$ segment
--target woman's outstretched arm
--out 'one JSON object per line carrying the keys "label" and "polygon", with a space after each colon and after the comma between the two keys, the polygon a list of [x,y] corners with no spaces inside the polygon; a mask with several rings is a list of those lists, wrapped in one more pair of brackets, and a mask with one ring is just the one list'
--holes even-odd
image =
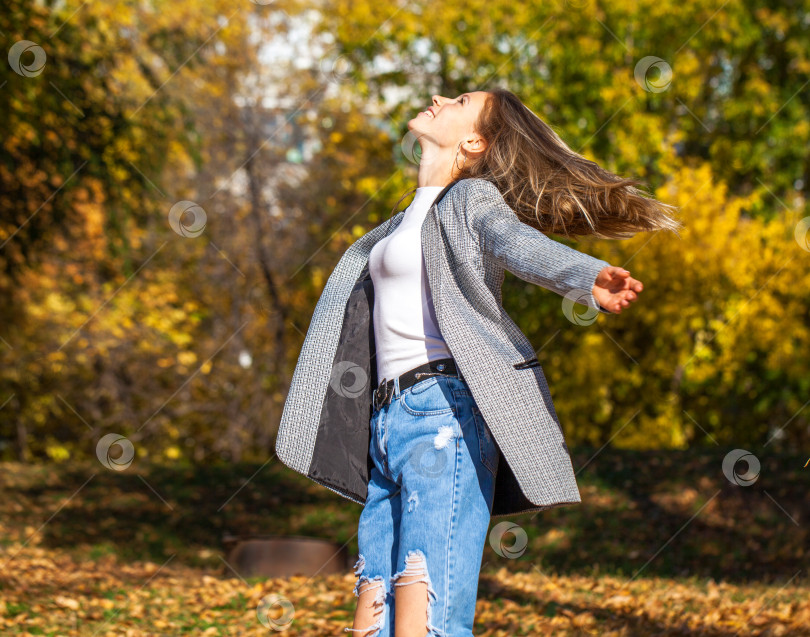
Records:
{"label": "woman's outstretched arm", "polygon": [[575,289],[584,291],[579,300],[604,313],[618,313],[637,297],[642,288],[641,282],[631,278],[628,271],[565,245],[548,237],[543,233],[520,220],[493,183],[483,179],[472,179],[467,186],[464,206],[468,228],[481,247],[505,269],[522,279],[553,291],[562,296]]}

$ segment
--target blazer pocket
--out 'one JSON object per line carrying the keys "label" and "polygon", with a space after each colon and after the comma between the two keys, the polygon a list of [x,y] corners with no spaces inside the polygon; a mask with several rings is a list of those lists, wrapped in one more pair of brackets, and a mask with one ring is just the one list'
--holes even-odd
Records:
{"label": "blazer pocket", "polygon": [[539,361],[536,356],[535,357],[513,364],[514,369],[523,369],[533,367],[539,367],[540,365]]}

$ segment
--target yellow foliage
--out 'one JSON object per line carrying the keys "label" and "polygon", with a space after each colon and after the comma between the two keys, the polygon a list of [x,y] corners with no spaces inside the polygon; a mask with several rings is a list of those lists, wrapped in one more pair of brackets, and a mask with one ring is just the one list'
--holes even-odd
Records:
{"label": "yellow foliage", "polygon": [[312,284],[314,288],[319,290],[324,288],[325,283],[325,277],[324,273],[322,269],[318,267],[313,267],[311,273],[312,280]]}
{"label": "yellow foliage", "polygon": [[70,458],[70,451],[65,447],[58,443],[54,442],[46,445],[45,449],[46,453],[51,460],[55,462],[64,462]]}
{"label": "yellow foliage", "polygon": [[[792,236],[799,217],[787,210],[768,221],[748,217],[747,211],[759,201],[760,196],[728,197],[725,185],[716,181],[708,164],[674,169],[671,182],[658,190],[656,197],[679,207],[678,217],[685,225],[679,237],[671,233],[653,235],[642,233],[623,242],[597,242],[594,253],[604,244],[604,259],[627,268],[645,287],[638,300],[619,317],[600,318],[597,324],[601,328],[571,334],[567,360],[546,362],[547,377],[561,378],[550,384],[562,424],[570,423],[571,442],[603,439],[617,433],[610,443],[622,447],[645,448],[665,447],[680,448],[705,435],[681,409],[685,401],[695,408],[693,415],[707,432],[731,431],[740,426],[740,419],[716,419],[712,411],[744,395],[753,406],[762,394],[754,383],[747,391],[744,382],[755,363],[761,374],[782,374],[786,380],[806,376],[806,361],[810,359],[810,326],[795,317],[807,315],[810,296],[809,252],[801,248]],[[653,335],[651,340],[637,340],[634,333]],[[556,364],[575,376],[555,373]],[[745,415],[753,426],[758,418],[751,412]],[[698,401],[707,391],[714,399]],[[618,431],[637,412],[634,420]]]}
{"label": "yellow foliage", "polygon": [[190,366],[197,361],[197,355],[192,351],[180,351],[177,356],[177,360],[179,364]]}

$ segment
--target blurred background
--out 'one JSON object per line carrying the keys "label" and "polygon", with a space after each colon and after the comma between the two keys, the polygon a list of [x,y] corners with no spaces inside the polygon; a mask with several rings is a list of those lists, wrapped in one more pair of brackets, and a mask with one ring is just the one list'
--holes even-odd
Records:
{"label": "blurred background", "polygon": [[[416,184],[418,157],[405,126],[437,93],[447,97],[502,86],[513,91],[575,150],[621,176],[640,177],[659,200],[678,206],[683,232],[565,243],[629,270],[646,288],[629,310],[582,327],[564,320],[559,296],[506,274],[503,305],[537,348],[574,461],[584,504],[518,518],[496,538],[527,536],[521,554],[499,551],[492,537],[484,557],[477,624],[481,634],[684,634],[793,634],[808,622],[806,569],[810,436],[810,156],[810,1],[702,2],[465,2],[224,0],[5,1],[0,30],[7,61],[0,77],[0,484],[0,627],[12,634],[172,634],[193,626],[206,634],[265,634],[260,601],[279,593],[296,612],[284,629],[300,634],[332,634],[351,624],[353,575],[245,579],[227,560],[226,536],[297,535],[330,540],[352,553],[360,507],[289,471],[273,457],[273,443],[291,375],[318,297],[337,259],[354,240],[389,217],[398,199]],[[143,595],[198,603],[146,604]],[[655,603],[640,614],[640,590]]]}

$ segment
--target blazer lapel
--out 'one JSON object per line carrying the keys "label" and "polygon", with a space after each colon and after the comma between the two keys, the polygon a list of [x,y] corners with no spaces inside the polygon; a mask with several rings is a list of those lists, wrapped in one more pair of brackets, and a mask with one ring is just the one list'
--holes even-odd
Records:
{"label": "blazer lapel", "polygon": [[[373,323],[374,291],[368,264],[369,253],[376,243],[392,232],[404,218],[404,212],[400,212],[386,224],[382,224],[359,239],[344,253],[329,278],[316,307],[298,360],[282,415],[275,449],[282,462],[322,485],[358,503],[364,503],[372,464],[368,451],[370,434],[369,423],[372,412],[371,394],[378,384]],[[422,225],[422,237],[430,284],[439,287],[434,255],[441,247],[438,237],[439,225],[435,218],[439,202],[456,182],[451,182],[437,195]],[[433,290],[434,300],[439,290]]]}
{"label": "blazer lapel", "polygon": [[365,502],[369,470],[368,445],[371,396],[370,384],[375,373],[370,363],[373,352],[373,326],[371,319],[373,304],[373,288],[368,269],[368,256],[374,245],[397,227],[404,215],[401,211],[387,222],[379,225],[350,246],[338,262],[329,278],[316,306],[298,359],[282,414],[275,446],[277,456],[284,464],[324,486],[358,503]]}

